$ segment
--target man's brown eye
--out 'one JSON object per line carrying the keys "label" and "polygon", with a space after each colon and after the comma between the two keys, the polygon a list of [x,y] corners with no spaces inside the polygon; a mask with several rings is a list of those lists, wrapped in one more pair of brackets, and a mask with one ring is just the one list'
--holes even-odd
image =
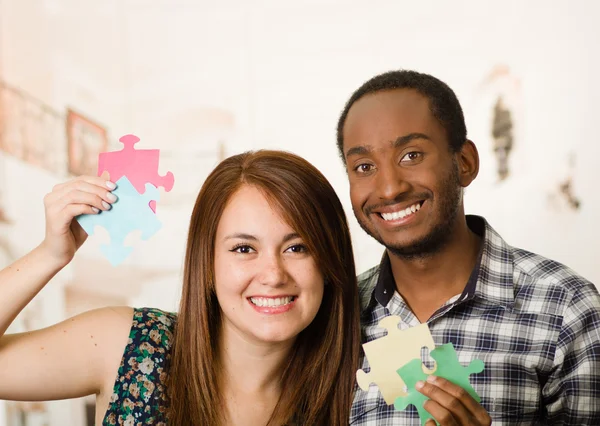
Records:
{"label": "man's brown eye", "polygon": [[404,156],[401,161],[403,162],[408,161],[415,161],[420,159],[422,155],[420,152],[413,151],[406,154]]}

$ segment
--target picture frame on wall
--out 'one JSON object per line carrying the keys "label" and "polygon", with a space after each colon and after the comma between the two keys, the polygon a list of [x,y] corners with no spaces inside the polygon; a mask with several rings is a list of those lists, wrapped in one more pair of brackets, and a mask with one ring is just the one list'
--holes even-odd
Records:
{"label": "picture frame on wall", "polygon": [[108,147],[108,138],[106,128],[81,114],[71,109],[67,109],[66,131],[68,142],[68,172],[72,175],[86,175],[97,176],[97,171],[98,157],[100,153],[106,151]]}
{"label": "picture frame on wall", "polygon": [[8,87],[4,82],[0,82],[0,150],[10,155],[18,158],[22,158],[22,147],[19,129],[15,124],[20,122],[18,119],[19,106],[23,102],[13,89]]}

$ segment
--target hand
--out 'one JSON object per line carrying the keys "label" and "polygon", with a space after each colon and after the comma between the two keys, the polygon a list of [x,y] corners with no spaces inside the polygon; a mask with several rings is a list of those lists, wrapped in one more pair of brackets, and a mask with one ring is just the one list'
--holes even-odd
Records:
{"label": "hand", "polygon": [[103,210],[109,210],[116,197],[111,191],[117,186],[108,180],[109,175],[105,172],[101,177],[81,176],[65,183],[56,185],[51,192],[46,195],[44,199],[46,226],[45,239],[40,246],[63,266],[71,261],[75,253],[87,238],[87,234],[74,218],[82,214],[96,214]]}
{"label": "hand", "polygon": [[[427,382],[422,382],[422,387],[417,384],[416,389],[430,399],[424,403],[424,407],[435,419],[441,426],[487,426],[491,425],[491,418],[484,408],[477,402],[462,388],[442,378],[434,376],[429,376]],[[435,426],[435,423],[431,419],[426,422],[425,426]]]}

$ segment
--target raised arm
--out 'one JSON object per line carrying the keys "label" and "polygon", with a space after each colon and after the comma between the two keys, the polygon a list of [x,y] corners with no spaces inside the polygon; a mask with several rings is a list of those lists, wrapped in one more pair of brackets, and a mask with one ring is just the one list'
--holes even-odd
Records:
{"label": "raised arm", "polygon": [[107,210],[114,199],[109,193],[115,186],[104,177],[82,177],[54,187],[44,200],[46,220],[46,234],[42,243],[22,258],[0,271],[0,395],[0,399],[17,400],[47,400],[68,398],[98,393],[109,379],[105,377],[113,368],[115,373],[126,341],[131,319],[131,308],[108,308],[88,312],[51,327],[31,332],[9,335],[5,334],[7,329],[21,311],[58,272],[71,261],[76,251],[85,242],[87,235],[74,219],[77,215]]}

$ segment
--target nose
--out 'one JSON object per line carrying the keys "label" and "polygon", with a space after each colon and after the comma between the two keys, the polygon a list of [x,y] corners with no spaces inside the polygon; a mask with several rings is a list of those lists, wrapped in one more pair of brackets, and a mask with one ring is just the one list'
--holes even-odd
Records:
{"label": "nose", "polygon": [[376,176],[377,195],[383,200],[392,200],[397,198],[401,194],[408,192],[410,188],[410,184],[406,179],[405,174],[397,164],[389,164],[384,166],[380,166],[379,170]]}
{"label": "nose", "polygon": [[275,253],[274,254],[268,253],[263,253],[263,261],[261,262],[259,274],[259,284],[277,287],[285,285],[287,275],[283,259]]}

